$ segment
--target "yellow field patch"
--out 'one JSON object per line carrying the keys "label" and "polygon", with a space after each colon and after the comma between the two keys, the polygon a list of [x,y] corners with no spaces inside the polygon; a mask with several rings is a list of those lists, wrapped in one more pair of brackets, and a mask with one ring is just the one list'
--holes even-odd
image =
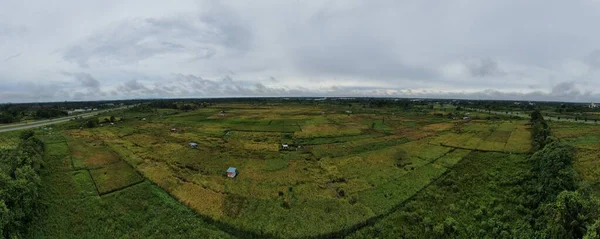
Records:
{"label": "yellow field patch", "polygon": [[422,126],[422,130],[429,131],[444,131],[452,129],[456,125],[453,123],[438,123],[434,124],[430,124],[423,127]]}

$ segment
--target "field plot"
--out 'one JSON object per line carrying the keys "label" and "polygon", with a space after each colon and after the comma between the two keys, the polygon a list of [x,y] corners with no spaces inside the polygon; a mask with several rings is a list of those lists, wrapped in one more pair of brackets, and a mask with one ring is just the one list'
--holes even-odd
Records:
{"label": "field plot", "polygon": [[97,167],[108,164],[118,162],[119,160],[119,156],[111,151],[104,147],[103,142],[98,140],[93,140],[78,138],[67,137],[67,141],[71,152],[73,164],[75,168],[92,168]]}
{"label": "field plot", "polygon": [[126,163],[121,161],[121,162],[114,163],[101,168],[90,170],[90,173],[97,187],[100,194],[105,194],[140,182],[144,179],[132,168]]}
{"label": "field plot", "polygon": [[530,133],[524,122],[504,122],[492,124],[486,124],[478,122],[476,123],[468,123],[454,127],[454,131],[441,132],[438,136],[431,139],[429,144],[436,145],[440,145],[464,149],[495,152],[518,153],[528,153],[531,147],[530,138]]}
{"label": "field plot", "polygon": [[600,160],[598,160],[600,157],[600,153],[597,149],[593,150],[585,149],[578,149],[576,155],[576,160],[573,165],[581,177],[583,181],[589,182],[595,184],[600,182]]}
{"label": "field plot", "polygon": [[[459,164],[476,150],[503,151],[520,124],[505,121],[468,123],[421,113],[380,115],[377,110],[352,109],[353,113],[345,112],[347,108],[256,106],[227,104],[185,112],[150,117],[145,121],[140,120],[126,121],[114,126],[68,132],[67,139],[75,167],[88,170],[99,194],[103,195],[116,190],[138,187],[144,178],[149,179],[182,203],[201,215],[228,226],[251,234],[289,238],[334,235],[372,218],[389,212],[427,187]],[[238,173],[235,178],[228,178],[225,171],[230,167],[237,167]],[[528,138],[520,139],[529,145]],[[123,118],[132,118],[124,113]]]}
{"label": "field plot", "polygon": [[155,185],[146,181],[116,192],[99,197],[93,180],[87,170],[73,170],[62,162],[64,158],[71,158],[63,149],[69,148],[64,140],[61,142],[55,138],[49,137],[42,137],[46,145],[44,160],[47,164],[43,176],[40,198],[44,206],[41,210],[39,219],[33,221],[25,238],[190,238],[230,238],[231,236],[199,217],[192,211],[180,204]]}
{"label": "field plot", "polygon": [[[525,179],[529,168],[526,157],[522,155],[497,153],[493,152],[472,152],[467,154],[463,160],[454,166],[453,170],[445,174],[426,188],[417,192],[405,203],[395,211],[372,226],[365,227],[347,238],[372,238],[374,234],[383,237],[406,238],[445,238],[443,230],[434,229],[452,222],[455,234],[451,237],[462,238],[486,238],[501,235],[507,238],[519,237],[524,235],[518,233],[525,231],[513,232],[509,228],[519,228],[528,223],[519,210],[508,210],[518,208],[518,202],[512,196],[514,192],[522,190],[522,183]],[[428,173],[436,175],[441,173],[433,169]],[[503,181],[503,184],[493,184],[489,182]],[[423,183],[427,183],[428,179],[422,179]],[[491,220],[481,220],[484,216]],[[404,193],[396,192],[389,190],[394,193]]]}
{"label": "field plot", "polygon": [[531,151],[531,134],[529,130],[529,127],[521,123],[516,125],[515,129],[514,129],[505,145],[504,151],[507,152],[523,153]]}

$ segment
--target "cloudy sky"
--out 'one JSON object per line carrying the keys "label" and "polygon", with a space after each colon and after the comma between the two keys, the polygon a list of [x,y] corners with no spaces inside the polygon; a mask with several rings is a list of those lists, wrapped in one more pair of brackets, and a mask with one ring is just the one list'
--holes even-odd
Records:
{"label": "cloudy sky", "polygon": [[115,0],[92,1],[82,0],[48,1],[19,0],[0,0],[0,102],[20,102],[146,98],[254,96],[371,96],[394,97],[435,97],[491,99],[579,101],[600,101],[600,0],[500,0],[496,1],[466,0],[365,1],[343,0],[320,1],[304,0],[211,1]]}

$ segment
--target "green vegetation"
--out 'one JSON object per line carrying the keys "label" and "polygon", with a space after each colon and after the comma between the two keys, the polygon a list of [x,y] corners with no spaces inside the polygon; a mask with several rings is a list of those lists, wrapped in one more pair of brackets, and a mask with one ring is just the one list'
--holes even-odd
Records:
{"label": "green vegetation", "polygon": [[39,208],[39,193],[41,181],[39,174],[40,170],[43,165],[42,157],[44,145],[40,140],[34,137],[33,131],[23,131],[20,137],[20,143],[15,149],[0,151],[0,234],[5,238],[20,238],[33,220],[37,219],[37,212]]}
{"label": "green vegetation", "polygon": [[[43,163],[37,168],[39,205],[24,227],[7,227],[11,235],[35,238],[98,237],[154,238],[177,237],[227,237],[294,238],[317,237],[382,238],[592,238],[600,233],[596,202],[600,197],[600,174],[598,130],[594,126],[550,121],[545,119],[543,110],[521,113],[520,117],[496,115],[491,109],[486,112],[471,111],[463,101],[446,102],[373,99],[316,101],[297,99],[224,99],[220,100],[172,100],[143,102],[135,107],[56,125],[56,129],[40,129],[35,135],[10,133],[0,139],[3,154],[13,155],[25,141],[42,140],[45,146]],[[229,179],[224,171],[231,166],[238,169],[237,177]]]}
{"label": "green vegetation", "polygon": [[[120,185],[124,182],[130,183],[130,186],[102,196],[98,196],[98,191],[102,192],[113,188],[104,190],[100,187],[96,188],[91,170],[73,168],[70,161],[70,155],[68,143],[62,136],[54,135],[39,136],[46,142],[44,158],[46,167],[42,170],[41,185],[38,193],[40,206],[37,219],[28,225],[24,238],[191,238],[228,238],[230,233],[235,234],[237,231],[223,232],[215,225],[197,215],[178,202],[151,182],[145,181],[136,184],[139,176],[134,176],[133,180],[128,177],[114,181],[107,177],[102,179],[106,185]],[[121,171],[120,167],[128,167],[122,162],[98,169],[113,173]]]}

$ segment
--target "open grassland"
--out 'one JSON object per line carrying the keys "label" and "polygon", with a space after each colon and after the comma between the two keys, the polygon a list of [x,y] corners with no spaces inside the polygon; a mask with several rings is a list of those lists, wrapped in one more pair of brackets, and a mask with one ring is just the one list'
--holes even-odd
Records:
{"label": "open grassland", "polygon": [[[450,171],[466,157],[476,151],[515,152],[527,152],[530,143],[525,122],[493,121],[475,121],[471,122],[435,117],[429,114],[400,114],[353,108],[351,114],[343,108],[304,106],[252,106],[241,104],[226,104],[187,112],[151,113],[144,116],[124,113],[119,116],[129,120],[113,125],[106,125],[93,129],[65,131],[66,145],[61,150],[69,150],[72,169],[87,173],[85,179],[95,187],[95,193],[107,197],[127,190],[153,186],[142,180],[147,179],[199,214],[231,228],[255,235],[287,237],[334,236],[394,210]],[[226,177],[225,170],[229,167],[238,167],[239,175],[233,179]],[[528,146],[508,145],[513,136]],[[190,142],[198,143],[196,148],[188,147]],[[281,144],[288,144],[285,150]]]}
{"label": "open grassland", "polygon": [[16,148],[19,141],[19,137],[18,136],[20,132],[18,131],[14,131],[10,132],[6,132],[2,133],[2,137],[0,137],[0,150],[3,150],[12,149]]}
{"label": "open grassland", "polygon": [[[192,211],[188,209],[151,182],[146,181],[104,196],[98,196],[96,186],[90,172],[84,169],[73,169],[71,165],[69,147],[62,136],[50,135],[40,136],[46,144],[46,151],[44,159],[46,164],[42,182],[41,200],[44,206],[40,213],[40,220],[34,221],[28,230],[26,238],[227,238],[231,236],[198,216]],[[110,184],[111,178],[106,178],[106,182]]]}
{"label": "open grassland", "polygon": [[575,159],[573,166],[577,172],[581,180],[590,186],[592,193],[598,201],[600,198],[600,127],[593,124],[585,124],[562,122],[553,122],[549,125],[552,128],[553,136],[566,142],[576,148]]}
{"label": "open grassland", "polygon": [[[374,225],[366,227],[349,236],[349,238],[443,238],[452,232],[456,238],[479,238],[496,237],[507,238],[524,236],[516,233],[510,228],[519,228],[528,225],[527,218],[523,218],[522,208],[518,198],[510,198],[518,191],[524,190],[521,182],[525,180],[529,165],[525,155],[512,155],[490,152],[477,152],[457,151],[459,155],[467,155],[452,170],[431,184],[427,188],[416,193],[395,211],[384,217]],[[529,230],[525,227],[519,233]],[[489,220],[480,220],[484,218],[489,218]]]}

